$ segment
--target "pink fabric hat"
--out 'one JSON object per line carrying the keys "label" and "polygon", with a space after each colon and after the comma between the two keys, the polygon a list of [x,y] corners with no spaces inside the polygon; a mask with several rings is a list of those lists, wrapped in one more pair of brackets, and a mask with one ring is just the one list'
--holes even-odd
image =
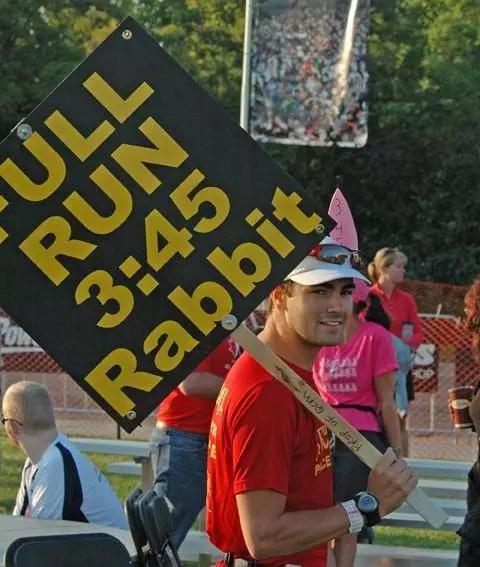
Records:
{"label": "pink fabric hat", "polygon": [[340,190],[336,189],[331,201],[328,213],[331,218],[336,222],[336,226],[330,234],[321,241],[311,252],[285,279],[304,285],[316,285],[340,279],[351,278],[358,282],[363,282],[368,294],[367,285],[371,283],[358,269],[358,238],[353,218],[347,202]]}
{"label": "pink fabric hat", "polygon": [[365,282],[359,279],[355,279],[355,288],[353,294],[353,302],[356,303],[362,302],[366,302],[369,294],[369,289]]}

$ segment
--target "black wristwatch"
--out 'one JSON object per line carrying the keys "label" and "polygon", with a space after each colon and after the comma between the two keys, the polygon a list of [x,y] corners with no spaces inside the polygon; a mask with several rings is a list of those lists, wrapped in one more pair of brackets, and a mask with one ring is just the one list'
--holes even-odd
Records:
{"label": "black wristwatch", "polygon": [[358,509],[362,515],[365,522],[365,526],[371,527],[376,525],[381,522],[381,518],[379,512],[379,504],[377,499],[374,495],[367,491],[362,491],[354,496],[354,501]]}

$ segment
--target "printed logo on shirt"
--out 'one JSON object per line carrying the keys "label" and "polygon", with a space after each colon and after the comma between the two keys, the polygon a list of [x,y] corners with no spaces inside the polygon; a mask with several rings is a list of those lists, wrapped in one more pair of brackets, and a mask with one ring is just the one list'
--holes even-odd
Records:
{"label": "printed logo on shirt", "polygon": [[222,386],[222,387],[218,395],[216,402],[215,411],[216,415],[221,415],[223,412],[225,399],[229,391],[225,386]]}
{"label": "printed logo on shirt", "polygon": [[225,369],[227,370],[231,369],[233,365],[241,354],[241,348],[239,344],[234,341],[229,337],[227,340],[229,353],[231,354],[231,361],[225,364]]}
{"label": "printed logo on shirt", "polygon": [[209,446],[209,457],[216,460],[216,445],[214,442],[210,441]]}
{"label": "printed logo on shirt", "polygon": [[330,447],[330,442],[327,429],[325,425],[320,425],[316,430],[317,437],[316,442],[315,468],[314,472],[316,477],[317,476],[326,469],[332,467]]}
{"label": "printed logo on shirt", "polygon": [[346,379],[357,379],[357,368],[359,357],[347,357],[340,359],[325,359],[320,362],[320,374],[326,378],[318,384],[320,390],[327,392],[339,392],[346,393],[359,391],[355,381],[347,381]]}

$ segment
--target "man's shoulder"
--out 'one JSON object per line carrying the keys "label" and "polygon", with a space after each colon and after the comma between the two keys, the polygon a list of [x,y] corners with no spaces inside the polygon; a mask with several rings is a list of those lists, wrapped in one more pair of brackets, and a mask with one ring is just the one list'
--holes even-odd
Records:
{"label": "man's shoulder", "polygon": [[295,399],[293,395],[280,381],[275,378],[254,359],[248,352],[244,352],[236,362],[229,373],[223,387],[224,394],[228,399],[230,404],[245,407],[253,404],[258,405],[265,404],[271,406],[275,404],[278,408],[278,404],[294,404]]}
{"label": "man's shoulder", "polygon": [[86,459],[83,455],[64,434],[59,433],[42,457],[38,464],[39,468],[48,469],[55,469],[57,466],[57,472],[64,469],[58,466],[64,464],[66,459],[75,462],[81,459]]}
{"label": "man's shoulder", "polygon": [[63,484],[62,476],[64,471],[64,465],[62,453],[56,445],[56,443],[52,443],[48,448],[37,463],[32,470],[32,483],[43,485],[46,481],[50,487],[50,485],[59,483]]}
{"label": "man's shoulder", "polygon": [[237,388],[252,387],[265,384],[274,384],[278,383],[276,379],[249,353],[246,350],[237,360],[232,367],[225,382],[231,386]]}

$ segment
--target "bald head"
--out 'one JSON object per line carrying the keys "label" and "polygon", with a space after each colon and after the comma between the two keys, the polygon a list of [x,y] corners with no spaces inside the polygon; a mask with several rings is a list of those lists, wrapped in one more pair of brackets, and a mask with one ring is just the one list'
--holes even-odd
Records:
{"label": "bald head", "polygon": [[23,381],[14,384],[9,387],[5,393],[2,406],[4,417],[15,420],[23,424],[25,431],[34,433],[56,428],[52,402],[46,388],[42,385],[35,382]]}

